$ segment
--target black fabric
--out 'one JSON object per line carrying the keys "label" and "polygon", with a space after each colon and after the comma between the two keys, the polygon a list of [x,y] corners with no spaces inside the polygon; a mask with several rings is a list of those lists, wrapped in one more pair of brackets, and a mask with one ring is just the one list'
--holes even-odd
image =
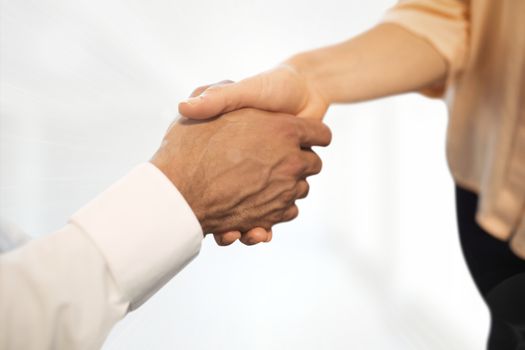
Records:
{"label": "black fabric", "polygon": [[475,222],[478,199],[476,194],[461,188],[456,187],[456,206],[461,245],[468,266],[473,278],[491,313],[491,326],[488,343],[488,350],[525,350],[525,261],[517,257],[511,250],[508,244],[492,237]]}

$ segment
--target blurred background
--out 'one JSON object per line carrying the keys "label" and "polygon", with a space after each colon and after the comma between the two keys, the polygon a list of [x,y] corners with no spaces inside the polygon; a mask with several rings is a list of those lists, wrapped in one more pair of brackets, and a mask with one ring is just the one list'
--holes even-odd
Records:
{"label": "blurred background", "polygon": [[[334,132],[333,144],[319,151],[324,160],[323,174],[311,179],[311,195],[300,203],[301,214],[296,221],[275,227],[273,242],[249,248],[238,243],[227,248],[217,247],[210,236],[205,239],[200,256],[139,310],[129,315],[109,336],[104,349],[418,349],[483,349],[489,322],[488,313],[471,280],[461,255],[455,220],[453,184],[445,160],[446,109],[443,103],[412,94],[365,103],[331,107],[325,120]],[[199,85],[226,79],[238,80],[271,67],[296,52],[344,40],[372,26],[395,1],[225,0],[221,1],[157,0],[0,0],[0,214],[36,238],[62,227],[68,216],[140,162],[150,159],[170,122],[177,114],[177,103]]]}

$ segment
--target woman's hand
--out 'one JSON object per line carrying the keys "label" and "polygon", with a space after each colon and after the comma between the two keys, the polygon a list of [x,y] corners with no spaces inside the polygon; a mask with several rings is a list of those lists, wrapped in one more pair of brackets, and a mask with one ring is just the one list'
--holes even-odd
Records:
{"label": "woman's hand", "polygon": [[192,97],[179,104],[179,113],[191,119],[205,119],[245,107],[290,114],[302,117],[321,119],[331,103],[348,103],[362,101],[407,92],[424,89],[438,90],[443,87],[449,70],[446,59],[426,40],[395,24],[383,23],[358,36],[338,44],[298,54],[273,69],[237,82],[224,82],[199,88]]}
{"label": "woman's hand", "polygon": [[285,113],[308,118],[322,119],[328,108],[328,103],[311,80],[306,78],[291,61],[279,65],[273,69],[237,82],[225,81],[215,84],[201,87],[195,90],[191,97],[179,104],[179,112],[186,117],[193,119],[206,119],[245,107],[274,112]]}

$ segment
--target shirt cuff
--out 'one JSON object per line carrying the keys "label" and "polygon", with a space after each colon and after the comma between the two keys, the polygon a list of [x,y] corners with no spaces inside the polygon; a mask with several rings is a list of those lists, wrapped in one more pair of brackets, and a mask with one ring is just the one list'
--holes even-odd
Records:
{"label": "shirt cuff", "polygon": [[167,177],[151,163],[144,163],[137,167],[72,216],[70,222],[83,230],[100,250],[125,301],[129,301],[131,310],[137,308],[174,276],[198,254],[203,236],[202,228],[190,207],[180,193]]}

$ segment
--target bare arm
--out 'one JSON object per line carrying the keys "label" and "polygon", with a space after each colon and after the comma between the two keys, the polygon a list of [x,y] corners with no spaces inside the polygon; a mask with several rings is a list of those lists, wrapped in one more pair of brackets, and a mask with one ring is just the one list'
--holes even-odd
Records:
{"label": "bare arm", "polygon": [[311,82],[328,103],[363,101],[380,97],[417,90],[437,84],[443,83],[447,72],[447,66],[446,62],[436,49],[427,42],[396,24],[381,24],[358,36],[342,43],[296,55],[287,61],[293,66]]}
{"label": "bare arm", "polygon": [[358,36],[342,43],[298,54],[273,69],[234,83],[223,83],[203,88],[200,95],[182,102],[179,106],[180,113],[188,117],[200,119],[207,118],[244,107],[249,107],[272,111],[290,113],[300,116],[319,118],[323,117],[329,105],[333,103],[361,101],[420,89],[443,83],[448,69],[445,59],[430,43],[395,24],[381,24]]}

